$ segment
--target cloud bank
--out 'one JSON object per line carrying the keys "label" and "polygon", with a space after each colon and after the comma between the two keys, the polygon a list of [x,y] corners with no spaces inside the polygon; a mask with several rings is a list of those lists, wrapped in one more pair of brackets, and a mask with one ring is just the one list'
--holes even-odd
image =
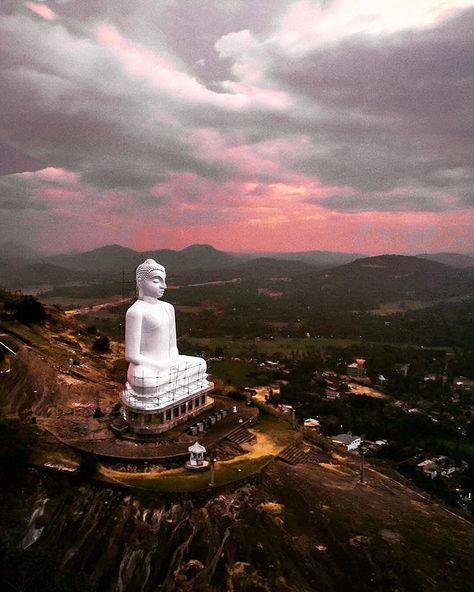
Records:
{"label": "cloud bank", "polygon": [[277,0],[198,3],[146,0],[126,5],[118,0],[100,3],[89,0],[52,1],[44,2],[4,2],[0,8],[1,95],[0,232],[6,239],[20,236],[43,250],[87,249],[113,241],[136,248],[183,247],[193,242],[207,242],[224,249],[300,250],[307,249],[358,250],[368,253],[474,249],[473,170],[474,3],[465,0],[419,1],[334,0],[330,2]]}

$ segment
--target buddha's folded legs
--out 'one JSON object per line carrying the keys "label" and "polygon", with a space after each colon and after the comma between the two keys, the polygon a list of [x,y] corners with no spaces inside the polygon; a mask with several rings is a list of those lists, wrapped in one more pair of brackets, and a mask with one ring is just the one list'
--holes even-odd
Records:
{"label": "buddha's folded legs", "polygon": [[142,389],[153,389],[165,387],[169,385],[180,388],[190,384],[199,379],[205,380],[207,367],[206,363],[202,358],[180,355],[178,358],[178,365],[169,369],[168,371],[157,371],[156,369],[143,365],[130,364],[128,372],[128,382],[133,389],[139,391]]}

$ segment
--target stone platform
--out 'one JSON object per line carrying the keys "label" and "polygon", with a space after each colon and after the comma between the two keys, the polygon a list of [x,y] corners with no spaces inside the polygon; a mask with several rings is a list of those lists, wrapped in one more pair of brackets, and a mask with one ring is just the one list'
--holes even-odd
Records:
{"label": "stone platform", "polygon": [[[189,459],[188,447],[196,441],[197,437],[186,433],[186,430],[200,418],[192,418],[189,422],[183,425],[183,431],[172,439],[166,439],[166,434],[162,434],[163,440],[147,441],[135,441],[116,437],[112,434],[100,438],[72,439],[63,442],[75,450],[92,453],[104,460],[116,462],[146,462],[167,463]],[[248,426],[258,415],[258,409],[254,407],[249,407],[244,403],[225,398],[221,399],[216,397],[217,400],[224,401],[228,413],[222,420],[210,426],[198,436],[199,442],[209,451],[238,427]],[[231,411],[235,405],[236,412]]]}
{"label": "stone platform", "polygon": [[[166,404],[155,410],[140,410],[129,406],[123,400],[124,415],[124,419],[127,423],[132,433],[145,436],[161,434],[170,430],[177,425],[187,422],[191,418],[195,417],[212,408],[214,404],[214,399],[208,395],[213,390],[214,386],[211,382],[208,387],[199,391],[190,394],[175,401],[171,400]],[[111,428],[115,431],[112,423]]]}

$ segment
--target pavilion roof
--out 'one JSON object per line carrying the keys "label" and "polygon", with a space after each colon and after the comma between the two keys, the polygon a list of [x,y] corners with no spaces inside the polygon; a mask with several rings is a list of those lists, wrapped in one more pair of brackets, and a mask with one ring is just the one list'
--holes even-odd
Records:
{"label": "pavilion roof", "polygon": [[202,453],[206,452],[206,448],[203,446],[199,444],[200,443],[196,441],[192,446],[188,447],[188,451],[194,453]]}

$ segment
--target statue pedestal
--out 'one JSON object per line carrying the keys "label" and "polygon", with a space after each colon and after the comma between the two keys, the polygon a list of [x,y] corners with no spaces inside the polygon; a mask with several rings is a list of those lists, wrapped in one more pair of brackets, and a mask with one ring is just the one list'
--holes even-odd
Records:
{"label": "statue pedestal", "polygon": [[214,388],[213,383],[207,383],[206,387],[183,396],[158,398],[153,403],[150,399],[145,402],[138,400],[128,388],[124,390],[121,397],[124,411],[124,417],[127,422],[132,433],[146,435],[153,435],[165,432],[199,414],[213,406],[214,400],[208,395]]}

